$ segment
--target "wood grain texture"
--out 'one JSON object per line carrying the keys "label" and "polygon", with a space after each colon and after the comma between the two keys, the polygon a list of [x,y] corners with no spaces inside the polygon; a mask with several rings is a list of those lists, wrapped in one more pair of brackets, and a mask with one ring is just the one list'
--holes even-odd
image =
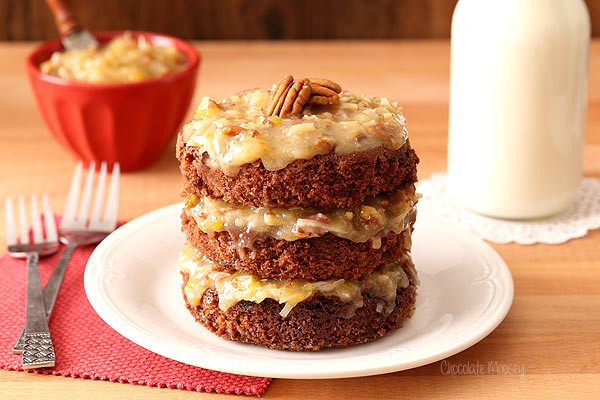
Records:
{"label": "wood grain texture", "polygon": [[[450,30],[450,18],[456,0],[410,0],[406,1],[388,0],[315,0],[297,1],[275,0],[118,0],[81,0],[72,2],[75,14],[83,25],[91,30],[120,30],[124,29],[157,31],[189,39],[314,39],[367,38],[431,38],[448,37]],[[42,0],[0,0],[0,40],[42,40],[57,36],[52,17]]]}
{"label": "wood grain texture", "polygon": [[[507,318],[493,333],[476,345],[446,360],[451,364],[481,363],[487,367],[482,375],[450,376],[444,374],[442,361],[408,371],[372,377],[321,381],[301,381],[276,379],[265,395],[266,399],[346,399],[418,397],[440,399],[490,398],[543,399],[551,398],[594,399],[600,394],[600,231],[596,230],[585,237],[559,245],[492,245],[506,261],[515,279],[515,300]],[[339,42],[203,42],[196,44],[204,59],[194,103],[203,95],[221,97],[244,88],[269,85],[287,73],[309,76],[326,76],[355,91],[390,97],[403,104],[413,145],[421,157],[419,173],[423,179],[434,172],[445,170],[448,103],[449,46],[447,41],[343,41]],[[13,194],[49,193],[56,211],[63,208],[74,162],[50,137],[39,116],[21,63],[33,44],[0,44],[0,87],[4,88],[0,101],[0,198]],[[4,371],[0,371],[0,399],[40,398],[41,393],[45,399],[79,398],[146,399],[150,398],[215,399],[236,397]],[[172,146],[156,164],[145,171],[123,175],[120,218],[128,219],[178,200],[182,184]],[[600,177],[600,40],[593,43],[591,51],[586,143],[584,150],[584,169],[587,176]],[[497,374],[486,370],[489,362],[523,369],[523,373]],[[0,246],[4,247],[4,213],[0,210]]]}
{"label": "wood grain texture", "polygon": [[[144,30],[162,32],[189,39],[229,40],[234,39],[358,39],[391,38],[449,38],[452,12],[457,0],[228,0],[212,1],[208,0],[73,0],[74,11],[84,26],[92,30]],[[50,13],[42,0],[0,0],[0,40],[41,40],[58,36]],[[600,36],[600,0],[586,0],[590,11],[594,36]]]}

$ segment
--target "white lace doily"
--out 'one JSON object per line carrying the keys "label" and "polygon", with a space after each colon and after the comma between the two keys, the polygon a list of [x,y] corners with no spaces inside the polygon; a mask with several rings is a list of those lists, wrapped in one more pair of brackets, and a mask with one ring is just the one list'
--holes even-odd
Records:
{"label": "white lace doily", "polygon": [[536,243],[555,244],[562,243],[574,238],[582,237],[590,230],[600,228],[600,179],[588,178],[583,178],[577,202],[570,209],[559,215],[545,219],[525,221],[505,220],[488,217],[473,213],[455,204],[447,190],[447,178],[445,173],[433,174],[430,178],[419,182],[416,189],[424,195],[418,204],[419,212],[432,216],[463,227],[484,239],[497,243],[504,243],[532,244]]}

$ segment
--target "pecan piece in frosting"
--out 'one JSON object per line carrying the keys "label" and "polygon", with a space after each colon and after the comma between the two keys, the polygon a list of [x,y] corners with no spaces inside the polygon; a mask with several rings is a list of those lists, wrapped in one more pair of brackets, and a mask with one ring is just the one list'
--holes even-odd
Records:
{"label": "pecan piece in frosting", "polygon": [[328,105],[339,104],[339,95],[338,95],[341,91],[341,86],[338,84],[327,79],[317,78],[309,78],[311,85],[311,97],[308,102],[309,104],[322,105]]}
{"label": "pecan piece in frosting", "polygon": [[320,86],[329,89],[335,93],[340,93],[342,89],[340,85],[330,80],[322,78],[309,78],[309,82],[310,81],[312,85]]}
{"label": "pecan piece in frosting", "polygon": [[272,94],[271,99],[266,111],[266,115],[271,116],[278,116],[284,118],[299,115],[306,104],[325,105],[339,104],[339,94],[342,90],[340,85],[327,79],[315,78],[294,80],[293,76],[287,75],[277,84]]}
{"label": "pecan piece in frosting", "polygon": [[293,84],[293,78],[291,75],[287,75],[278,83],[276,88],[272,95],[271,100],[267,108],[266,113],[268,116],[279,115],[284,101],[286,97],[287,93]]}
{"label": "pecan piece in frosting", "polygon": [[242,133],[246,133],[253,137],[257,135],[259,131],[253,130],[249,130],[236,125],[230,125],[222,128],[222,133],[227,136],[234,136],[238,135]]}
{"label": "pecan piece in frosting", "polygon": [[311,88],[307,80],[303,79],[295,82],[294,83],[287,93],[284,103],[281,109],[280,116],[283,117],[287,117],[289,115],[299,115],[307,101],[308,101],[311,95]]}
{"label": "pecan piece in frosting", "polygon": [[334,96],[311,96],[308,102],[309,104],[320,105],[331,105],[338,104],[339,102],[339,97],[336,93]]}
{"label": "pecan piece in frosting", "polygon": [[317,138],[314,145],[317,149],[321,150],[323,154],[329,153],[330,152],[334,150],[335,146],[335,141],[331,139],[327,138]]}

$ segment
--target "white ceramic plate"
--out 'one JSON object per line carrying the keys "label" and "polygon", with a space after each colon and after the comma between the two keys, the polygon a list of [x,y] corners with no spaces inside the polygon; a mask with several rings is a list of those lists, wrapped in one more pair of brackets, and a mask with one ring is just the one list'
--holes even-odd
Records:
{"label": "white ceramic plate", "polygon": [[151,212],[135,219],[116,230],[97,247],[89,259],[85,273],[85,288],[89,301],[100,316],[118,332],[130,340],[149,350],[181,362],[214,370],[247,375],[281,378],[337,378],[372,375],[409,369],[443,359],[474,345],[499,325],[509,310],[513,297],[513,284],[510,272],[499,255],[481,240],[452,227],[444,225],[419,215],[413,238],[413,257],[420,279],[415,315],[402,328],[372,343],[311,353],[280,351],[224,340],[214,335],[197,323],[185,308],[181,293],[177,259],[185,240],[180,231],[180,203]]}

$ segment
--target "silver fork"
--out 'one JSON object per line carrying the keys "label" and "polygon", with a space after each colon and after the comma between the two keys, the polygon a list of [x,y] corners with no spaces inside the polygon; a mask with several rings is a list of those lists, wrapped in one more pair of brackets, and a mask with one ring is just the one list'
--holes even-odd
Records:
{"label": "silver fork", "polygon": [[[88,171],[80,201],[79,199],[83,166],[81,162],[78,162],[73,175],[64,212],[59,227],[60,241],[66,246],[43,291],[43,296],[47,318],[50,318],[54,305],[70,259],[75,249],[79,246],[98,243],[116,228],[117,223],[120,168],[118,163],[114,163],[107,196],[104,202],[107,173],[107,164],[102,161],[96,187],[93,206],[90,214],[95,167],[95,163],[91,162]],[[18,354],[24,352],[23,331],[22,331],[13,348],[13,352]],[[103,217],[102,210],[105,203]]]}
{"label": "silver fork", "polygon": [[11,256],[27,259],[26,321],[24,330],[23,349],[23,369],[50,367],[55,366],[55,354],[47,322],[39,269],[39,256],[49,255],[58,251],[59,247],[55,220],[47,195],[43,195],[43,209],[46,238],[43,237],[41,217],[36,196],[32,196],[31,201],[32,231],[32,241],[30,240],[25,208],[25,202],[23,197],[19,197],[18,202],[19,214],[20,236],[18,242],[16,234],[13,202],[11,198],[6,198],[6,234],[8,251]]}

